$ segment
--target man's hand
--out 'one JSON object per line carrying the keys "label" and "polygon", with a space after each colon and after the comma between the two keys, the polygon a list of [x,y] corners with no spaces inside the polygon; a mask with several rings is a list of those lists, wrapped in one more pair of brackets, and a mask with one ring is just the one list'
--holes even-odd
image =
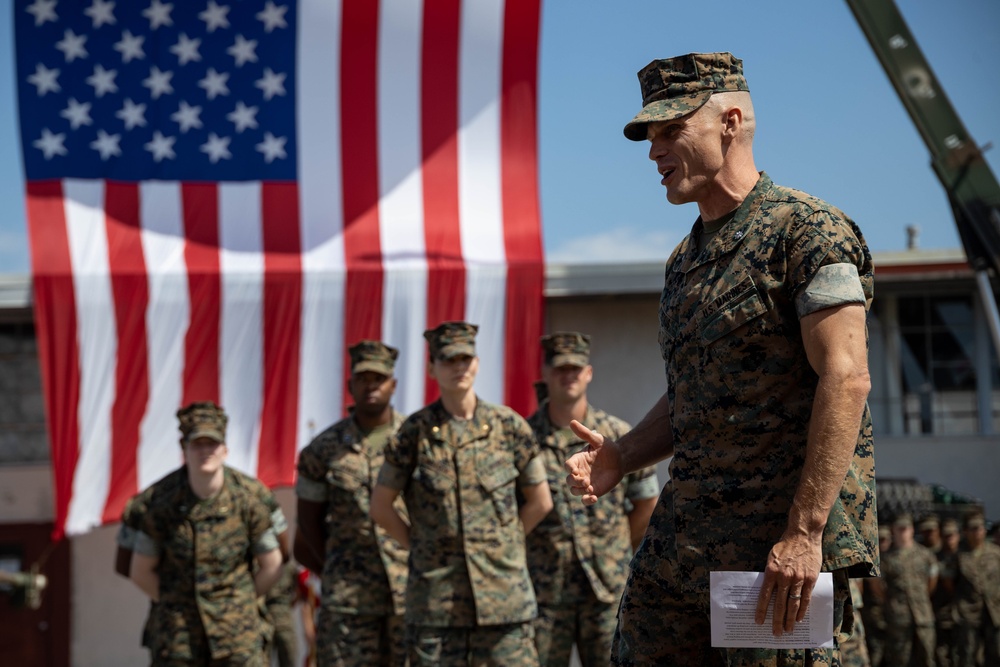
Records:
{"label": "man's hand", "polygon": [[621,454],[616,442],[584,426],[579,422],[574,420],[569,424],[574,433],[588,444],[587,448],[568,458],[564,465],[567,475],[566,481],[573,495],[582,496],[584,505],[593,505],[597,499],[615,487],[624,477]]}
{"label": "man's hand", "polygon": [[764,573],[764,578],[756,608],[755,621],[759,625],[764,623],[768,606],[774,596],[773,634],[778,637],[784,632],[792,632],[795,624],[803,619],[810,604],[812,592],[821,568],[822,558],[822,545],[821,536],[813,539],[803,535],[786,536],[771,549]]}

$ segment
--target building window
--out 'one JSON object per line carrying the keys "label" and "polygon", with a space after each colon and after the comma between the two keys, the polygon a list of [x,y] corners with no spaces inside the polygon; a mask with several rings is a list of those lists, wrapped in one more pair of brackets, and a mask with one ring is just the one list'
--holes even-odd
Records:
{"label": "building window", "polygon": [[[902,394],[903,426],[905,434],[968,435],[997,431],[1000,421],[1000,373],[988,336],[984,338],[972,294],[944,295],[899,296],[897,302],[900,375]],[[991,351],[984,356],[984,345]]]}

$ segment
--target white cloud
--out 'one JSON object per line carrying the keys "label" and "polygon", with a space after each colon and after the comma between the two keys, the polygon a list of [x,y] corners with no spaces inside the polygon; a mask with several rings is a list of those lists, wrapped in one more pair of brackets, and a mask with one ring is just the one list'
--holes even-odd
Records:
{"label": "white cloud", "polygon": [[674,231],[644,230],[626,226],[613,228],[593,235],[560,239],[551,244],[546,257],[547,262],[564,263],[607,263],[653,261],[665,262],[683,236]]}

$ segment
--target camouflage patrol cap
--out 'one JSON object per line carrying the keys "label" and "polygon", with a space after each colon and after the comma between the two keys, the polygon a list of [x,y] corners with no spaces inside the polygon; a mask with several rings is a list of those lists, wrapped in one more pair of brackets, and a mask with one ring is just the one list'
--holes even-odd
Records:
{"label": "camouflage patrol cap", "polygon": [[351,373],[356,374],[368,371],[375,372],[389,377],[393,376],[394,365],[399,353],[397,349],[386,345],[379,341],[363,340],[348,348],[351,361]]}
{"label": "camouflage patrol cap", "polygon": [[941,534],[944,536],[956,534],[959,532],[958,522],[952,518],[948,518],[943,521],[941,525]]}
{"label": "camouflage patrol cap", "polygon": [[544,355],[545,364],[554,367],[566,365],[584,367],[589,364],[590,342],[590,336],[576,332],[558,332],[548,335],[542,336],[540,340]]}
{"label": "camouflage patrol cap", "polygon": [[983,514],[976,512],[966,514],[963,518],[963,527],[964,529],[985,527],[985,518]]}
{"label": "camouflage patrol cap", "polygon": [[886,539],[891,538],[891,530],[889,526],[883,525],[878,526],[878,535],[879,539]]}
{"label": "camouflage patrol cap", "polygon": [[893,527],[912,527],[913,523],[912,516],[908,513],[903,513],[896,516],[893,522]]}
{"label": "camouflage patrol cap", "polygon": [[192,403],[178,410],[176,414],[183,440],[188,442],[201,437],[207,437],[219,442],[225,442],[225,435],[228,418],[224,410],[214,402],[205,401]]}
{"label": "camouflage patrol cap", "polygon": [[476,356],[475,339],[479,326],[462,321],[441,322],[435,329],[424,331],[424,337],[428,341],[430,358],[446,360],[456,356],[463,355]]}
{"label": "camouflage patrol cap", "polygon": [[748,86],[743,74],[742,61],[727,52],[717,53],[693,53],[666,59],[654,60],[638,72],[642,96],[643,109],[624,127],[624,136],[633,141],[646,140],[646,124],[650,122],[673,120],[693,112],[703,106],[713,94],[718,92],[749,91]]}
{"label": "camouflage patrol cap", "polygon": [[921,519],[918,524],[918,529],[922,531],[938,529],[940,527],[940,523],[938,517],[934,515],[928,515]]}

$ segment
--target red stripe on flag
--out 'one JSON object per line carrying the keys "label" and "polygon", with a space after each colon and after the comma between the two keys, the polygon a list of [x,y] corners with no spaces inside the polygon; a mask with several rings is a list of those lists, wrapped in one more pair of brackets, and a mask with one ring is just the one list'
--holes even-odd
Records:
{"label": "red stripe on flag", "polygon": [[108,493],[102,517],[104,523],[119,519],[126,500],[137,492],[136,461],[141,422],[149,401],[148,357],[146,319],[149,291],[142,245],[138,186],[133,184],[105,182],[105,227],[107,238],[110,283],[113,300],[118,344],[116,356],[114,400],[111,411],[111,472]]}
{"label": "red stripe on flag", "polygon": [[544,272],[538,192],[537,155],[537,57],[541,0],[507,0],[505,7],[501,91],[501,112],[502,198],[506,254],[508,264],[506,301],[505,402],[520,413],[527,414],[534,410],[535,400],[532,385],[539,371],[540,349],[538,339],[543,330],[544,304],[543,300]]}
{"label": "red stripe on flag", "polygon": [[263,306],[263,351],[264,389],[257,477],[269,486],[290,485],[294,482],[299,378],[299,358],[301,331],[302,271],[300,252],[298,189],[294,183],[264,183],[262,187],[262,210],[264,263]]}
{"label": "red stripe on flag", "polygon": [[[426,0],[424,7],[422,45],[421,98],[424,219],[425,243],[428,268],[427,297],[427,328],[433,328],[443,321],[460,320],[465,318],[466,276],[461,244],[459,197],[458,133],[459,117],[459,52],[461,0]],[[425,404],[434,401],[439,394],[438,384],[428,378],[425,384]]]}
{"label": "red stripe on flag", "polygon": [[[346,348],[365,338],[380,339],[382,335],[383,282],[379,225],[379,209],[377,73],[379,1],[375,0],[345,0],[343,6],[341,45],[340,89],[345,261],[346,267],[344,325],[345,361],[347,357]],[[345,364],[345,376],[349,376],[350,363]],[[345,408],[350,395],[345,391]]]}
{"label": "red stripe on flag", "polygon": [[54,540],[63,536],[73,489],[73,479],[79,455],[80,354],[77,335],[77,313],[73,283],[73,275],[61,181],[27,182],[26,191],[26,206],[33,274],[34,306],[34,319],[42,382],[46,401],[46,423],[51,447],[55,503]]}
{"label": "red stripe on flag", "polygon": [[189,323],[185,338],[182,398],[182,406],[197,401],[220,401],[220,364],[219,360],[221,304],[221,284],[219,250],[218,193],[216,184],[184,183],[181,187],[184,232],[185,236],[184,253],[187,275],[189,302]]}

